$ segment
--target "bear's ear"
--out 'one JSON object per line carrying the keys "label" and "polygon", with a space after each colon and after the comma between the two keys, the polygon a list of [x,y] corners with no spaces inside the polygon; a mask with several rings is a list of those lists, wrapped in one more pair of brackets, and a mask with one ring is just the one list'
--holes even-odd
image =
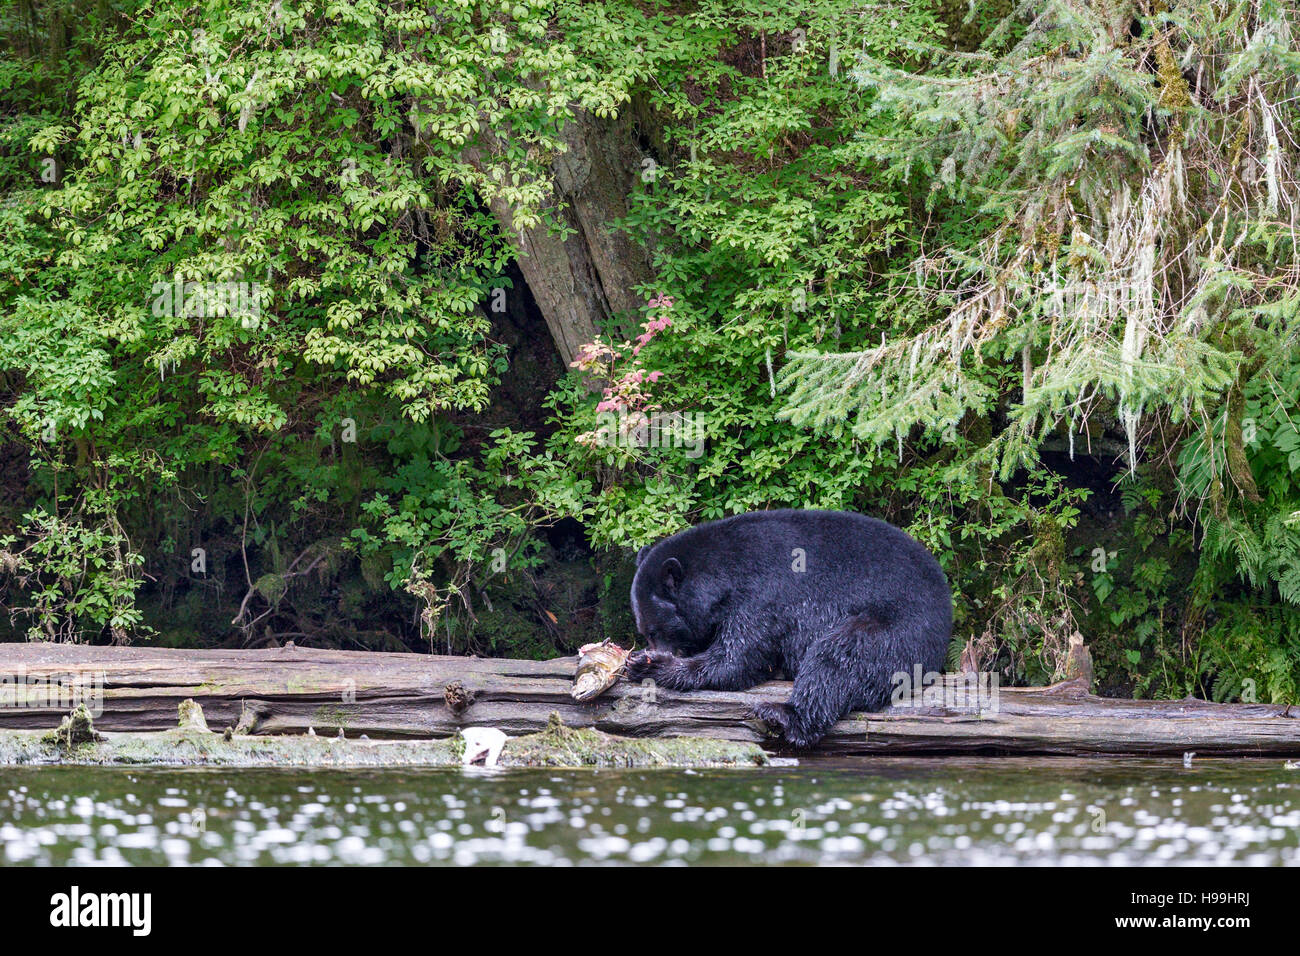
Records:
{"label": "bear's ear", "polygon": [[647,545],[640,548],[636,554],[635,565],[639,568],[645,557],[651,549],[651,545]]}
{"label": "bear's ear", "polygon": [[669,558],[663,564],[661,570],[661,578],[666,594],[674,595],[684,576],[682,567],[677,558]]}

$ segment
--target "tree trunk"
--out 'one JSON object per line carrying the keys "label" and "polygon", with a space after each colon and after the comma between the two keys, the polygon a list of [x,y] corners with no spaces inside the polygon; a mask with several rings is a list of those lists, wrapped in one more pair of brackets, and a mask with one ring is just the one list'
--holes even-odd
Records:
{"label": "tree trunk", "polygon": [[[616,313],[633,311],[642,304],[634,287],[648,281],[652,274],[646,252],[608,225],[628,212],[628,199],[641,168],[642,157],[634,143],[629,119],[604,120],[583,112],[568,124],[563,135],[570,149],[556,157],[551,170],[556,192],[552,213],[566,228],[568,235],[562,239],[545,223],[520,232],[509,203],[497,196],[488,205],[504,232],[516,238],[519,250],[519,267],[540,309],[566,366],[572,362],[581,346],[592,341],[602,325]],[[480,165],[482,153],[474,150],[466,151],[471,162]]]}

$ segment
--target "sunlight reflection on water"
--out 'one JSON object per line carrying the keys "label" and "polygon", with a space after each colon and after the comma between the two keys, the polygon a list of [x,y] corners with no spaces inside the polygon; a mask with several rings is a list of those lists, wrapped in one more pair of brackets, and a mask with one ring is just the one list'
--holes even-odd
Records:
{"label": "sunlight reflection on water", "polygon": [[549,866],[589,863],[952,864],[1293,864],[1300,860],[1300,774],[1273,760],[1200,760],[1188,769],[1178,760],[980,758],[920,760],[873,759],[807,762],[797,767],[721,771],[557,770],[458,771],[454,770],[321,771],[45,767],[0,769],[0,858],[7,864],[430,864],[517,863]]}

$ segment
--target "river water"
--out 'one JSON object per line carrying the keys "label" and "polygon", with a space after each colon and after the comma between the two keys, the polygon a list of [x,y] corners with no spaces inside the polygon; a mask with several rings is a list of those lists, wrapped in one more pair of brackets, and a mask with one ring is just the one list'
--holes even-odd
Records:
{"label": "river water", "polygon": [[594,863],[683,864],[1293,864],[1300,861],[1300,770],[1286,770],[1281,760],[1174,760],[1015,758],[951,759],[864,758],[749,770],[256,770],[47,767],[0,768],[0,863],[11,864],[575,864]]}

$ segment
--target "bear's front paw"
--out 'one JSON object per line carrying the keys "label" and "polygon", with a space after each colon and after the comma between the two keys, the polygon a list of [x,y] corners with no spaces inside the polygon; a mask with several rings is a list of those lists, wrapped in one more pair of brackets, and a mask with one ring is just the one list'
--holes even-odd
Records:
{"label": "bear's front paw", "polygon": [[625,663],[625,674],[627,679],[633,682],[639,682],[646,679],[661,679],[665,673],[672,669],[677,659],[670,652],[647,650],[641,650],[631,653]]}

